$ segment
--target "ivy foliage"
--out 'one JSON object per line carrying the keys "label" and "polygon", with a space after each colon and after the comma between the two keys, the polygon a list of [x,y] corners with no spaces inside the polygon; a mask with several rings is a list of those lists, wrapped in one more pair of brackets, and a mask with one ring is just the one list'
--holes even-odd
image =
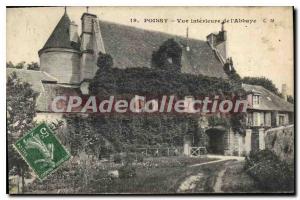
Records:
{"label": "ivy foliage", "polygon": [[131,68],[127,69],[109,68],[105,70],[98,70],[94,78],[90,84],[90,91],[91,95],[105,96],[108,95],[122,95],[126,94],[155,96],[170,95],[175,95],[181,97],[192,95],[195,96],[211,96],[219,94],[231,94],[233,88],[229,81],[213,77],[209,77],[201,75],[196,75],[177,73],[173,73],[172,71],[150,68]]}
{"label": "ivy foliage", "polygon": [[224,117],[222,118],[214,115],[209,117],[208,118],[208,123],[210,127],[223,126],[227,128],[229,128],[231,126],[230,121],[231,120],[227,120],[229,119]]}
{"label": "ivy foliage", "polygon": [[[137,95],[151,97],[160,97],[164,95],[173,95],[183,99],[186,96],[202,97],[219,95],[222,99],[226,96],[241,95],[241,86],[239,76],[232,74],[232,77],[238,77],[237,79],[231,78],[226,80],[214,77],[209,77],[201,75],[188,74],[180,73],[181,63],[181,48],[174,40],[170,39],[163,43],[161,47],[157,51],[153,52],[151,68],[133,68],[121,69],[113,67],[113,60],[109,54],[100,53],[97,64],[99,68],[89,86],[90,95],[94,95],[100,97],[117,96],[124,97]],[[152,146],[182,146],[184,136],[189,135],[193,136],[194,145],[201,145],[201,139],[204,138],[204,131],[199,126],[199,118],[195,116],[174,116],[162,114],[158,116],[140,115],[110,115],[102,116],[96,115],[91,115],[83,119],[79,115],[69,119],[69,124],[84,123],[88,125],[80,127],[93,127],[84,129],[87,138],[98,138],[99,141],[107,140],[113,147],[113,151],[128,151],[133,150],[139,147]],[[228,117],[225,119],[221,119],[222,124],[228,127],[232,120]],[[73,131],[80,133],[80,128],[74,128]],[[101,148],[106,148],[103,142],[100,143]]]}
{"label": "ivy foliage", "polygon": [[83,118],[79,115],[76,114],[64,116],[67,118],[67,127],[70,133],[69,137],[70,147],[72,155],[78,155],[81,151],[90,152],[99,157],[109,157],[109,154],[116,152],[127,152],[134,151],[138,148],[141,148],[155,146],[159,147],[182,146],[183,144],[183,137],[187,134],[194,136],[195,140],[201,137],[202,131],[196,127],[197,122],[194,118],[181,116],[144,116],[133,115],[135,116],[119,115],[103,116],[93,115]]}
{"label": "ivy foliage", "polygon": [[154,51],[152,55],[152,68],[167,70],[170,70],[174,72],[180,72],[181,66],[181,62],[182,50],[179,44],[173,39],[169,39],[163,43],[158,50],[159,51]]}

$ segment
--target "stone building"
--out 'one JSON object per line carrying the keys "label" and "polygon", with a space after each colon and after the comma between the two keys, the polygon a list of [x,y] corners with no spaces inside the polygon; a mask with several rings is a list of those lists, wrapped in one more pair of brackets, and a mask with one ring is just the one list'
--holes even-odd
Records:
{"label": "stone building", "polygon": [[247,92],[247,96],[248,104],[246,120],[246,129],[241,132],[234,132],[231,128],[227,128],[223,126],[210,127],[204,123],[203,129],[204,127],[207,137],[207,148],[210,153],[241,156],[247,155],[252,150],[260,150],[265,149],[265,140],[266,132],[276,127],[281,127],[290,125],[294,123],[294,105],[281,98],[270,91],[261,86],[256,85],[242,84],[243,89]]}
{"label": "stone building", "polygon": [[[182,37],[159,32],[145,30],[104,21],[98,19],[96,15],[89,13],[84,13],[81,18],[81,33],[78,33],[78,25],[71,21],[66,11],[65,12],[43,47],[39,50],[38,54],[40,59],[40,71],[23,70],[13,69],[7,69],[7,75],[14,71],[22,79],[31,83],[34,89],[40,94],[37,100],[37,120],[53,121],[62,117],[61,113],[51,113],[48,104],[54,96],[63,95],[80,95],[88,93],[89,80],[92,79],[98,69],[96,64],[97,58],[99,52],[110,54],[114,60],[114,67],[122,68],[143,67],[151,67],[152,52],[158,49],[161,44],[169,38],[173,38],[182,47],[181,68],[181,73],[200,74],[211,77],[216,77],[226,79],[227,75],[224,70],[224,66],[231,60],[227,54],[227,35],[222,23],[222,29],[217,33],[212,33],[208,35],[206,41],[191,39],[187,37]],[[262,128],[268,128],[272,125],[276,126],[289,123],[292,118],[286,116],[293,116],[293,106],[278,97],[260,86],[245,85],[245,90],[250,91],[253,99],[251,102],[256,102],[257,94],[260,94],[259,100],[261,104],[250,107],[248,114],[248,120],[249,127],[244,134],[234,133],[231,129],[227,129],[223,127],[200,127],[206,130],[207,138],[207,147],[210,153],[232,155],[241,155],[248,152],[257,146],[255,137],[259,138],[258,148],[263,148],[262,135]],[[271,115],[275,119],[276,124],[270,124],[269,120]],[[261,121],[260,115],[266,121]]]}
{"label": "stone building", "polygon": [[[207,41],[197,40],[159,32],[145,30],[114,23],[99,20],[96,15],[89,13],[83,13],[81,20],[81,33],[78,32],[78,25],[72,22],[66,11],[64,13],[43,47],[39,50],[38,54],[40,59],[40,71],[36,72],[23,70],[9,69],[7,71],[9,75],[13,70],[25,80],[30,82],[34,85],[39,85],[39,87],[33,87],[40,93],[37,104],[38,119],[43,120],[48,120],[57,118],[60,114],[54,113],[49,113],[49,105],[47,104],[55,95],[64,94],[88,94],[88,89],[89,81],[95,74],[98,69],[96,63],[99,52],[110,54],[113,58],[114,62],[114,67],[122,68],[145,67],[150,68],[153,51],[158,49],[161,44],[170,38],[174,38],[183,49],[181,61],[182,63],[181,73],[200,74],[211,77],[228,78],[223,68],[227,58],[226,47],[227,42],[226,37],[226,31],[222,29],[219,33],[212,33],[207,36]],[[38,83],[32,75],[37,74],[41,78]]]}
{"label": "stone building", "polygon": [[245,138],[240,139],[245,143],[244,151],[248,152],[253,149],[265,149],[265,131],[275,127],[286,126],[294,123],[294,105],[288,102],[283,98],[281,98],[270,91],[261,86],[254,85],[242,84],[243,88],[248,94],[248,105],[246,122],[247,130],[246,128]]}

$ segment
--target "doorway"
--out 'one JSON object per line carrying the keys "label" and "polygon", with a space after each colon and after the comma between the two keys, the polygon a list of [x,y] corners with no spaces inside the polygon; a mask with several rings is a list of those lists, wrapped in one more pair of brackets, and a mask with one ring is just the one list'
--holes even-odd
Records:
{"label": "doorway", "polygon": [[210,129],[206,131],[206,133],[208,137],[208,153],[215,154],[225,155],[224,154],[224,133],[226,133],[222,130],[216,129]]}

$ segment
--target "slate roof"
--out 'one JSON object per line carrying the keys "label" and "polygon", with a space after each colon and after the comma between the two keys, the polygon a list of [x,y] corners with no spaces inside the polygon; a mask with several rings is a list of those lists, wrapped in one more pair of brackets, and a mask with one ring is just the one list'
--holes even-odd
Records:
{"label": "slate roof", "polygon": [[[114,62],[114,66],[120,68],[147,67],[151,67],[152,52],[158,50],[161,44],[168,39],[172,38],[180,44],[183,50],[182,63],[182,73],[199,74],[212,77],[228,78],[223,69],[223,65],[212,48],[209,45],[206,41],[204,41],[193,39],[189,39],[190,52],[185,49],[186,38],[160,32],[145,30],[128,26],[102,21],[100,21],[100,28],[106,52],[112,55]],[[80,95],[79,87],[56,84],[51,84],[58,81],[56,79],[45,72],[40,71],[13,69],[7,69],[7,74],[16,71],[18,76],[23,80],[30,83],[33,89],[40,94],[37,100],[37,111],[49,111],[48,105],[52,98],[60,94],[76,94]],[[70,34],[69,29],[71,21],[67,14],[65,13],[60,20],[42,49],[39,51],[39,55],[43,50],[50,48],[66,48],[80,50],[80,43],[75,43],[70,40]]]}
{"label": "slate roof", "polygon": [[64,95],[80,95],[80,92],[78,87],[56,84],[57,80],[53,77],[45,72],[32,70],[19,69],[11,68],[7,68],[7,69],[6,73],[7,77],[14,72],[16,73],[17,77],[21,79],[22,81],[30,83],[33,90],[39,93],[36,103],[36,111],[38,112],[40,111],[45,112],[50,111],[49,106],[49,105],[52,101],[52,100],[55,96]]}
{"label": "slate roof", "polygon": [[151,65],[152,52],[158,49],[162,43],[168,39],[173,38],[183,47],[182,65],[182,73],[200,74],[212,77],[226,78],[227,76],[223,69],[223,65],[215,53],[206,41],[204,41],[193,39],[189,39],[189,43],[190,51],[186,51],[186,38],[165,33],[145,30],[128,26],[102,21],[100,21],[100,28],[106,52],[107,53],[111,54],[114,60],[114,66],[120,68],[146,67],[150,67]]}
{"label": "slate roof", "polygon": [[6,73],[7,77],[14,72],[16,73],[17,77],[21,79],[22,81],[30,83],[33,90],[39,92],[43,91],[43,86],[42,81],[55,82],[57,82],[57,79],[47,73],[42,71],[30,70],[22,69],[10,68],[6,68]]}
{"label": "slate roof", "polygon": [[276,95],[270,91],[261,86],[257,85],[242,84],[243,89],[247,92],[252,93],[259,93],[260,97],[260,100],[259,105],[255,106],[255,108],[251,107],[250,108],[250,109],[263,110],[284,111],[289,112],[294,112],[294,105],[288,102]]}
{"label": "slate roof", "polygon": [[[173,38],[181,45],[183,50],[182,63],[182,73],[199,74],[214,77],[227,78],[227,76],[223,69],[223,65],[217,56],[215,52],[206,41],[204,41],[193,39],[189,39],[189,43],[190,51],[186,51],[185,45],[186,43],[186,38],[174,35],[154,31],[150,31],[128,26],[117,24],[110,22],[100,21],[100,28],[106,52],[112,55],[114,62],[114,66],[120,68],[146,67],[150,67],[151,65],[152,52],[158,49],[162,43],[168,39]],[[70,37],[69,28],[71,21],[66,12],[60,20],[44,46],[39,52],[39,55],[44,49],[53,48],[66,48],[80,50],[80,42],[76,43],[70,41]]]}
{"label": "slate roof", "polygon": [[42,50],[50,48],[66,48],[71,49],[80,50],[80,44],[78,43],[72,42],[70,39],[70,32],[69,30],[71,21],[67,13],[63,13],[65,14],[63,15],[58,23],[50,36],[46,42],[44,46],[39,52],[39,55]]}

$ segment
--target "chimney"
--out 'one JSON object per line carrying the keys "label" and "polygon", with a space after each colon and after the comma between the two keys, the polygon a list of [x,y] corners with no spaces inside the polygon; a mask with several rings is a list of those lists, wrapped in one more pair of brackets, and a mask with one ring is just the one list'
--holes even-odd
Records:
{"label": "chimney", "polygon": [[207,41],[212,48],[212,49],[216,51],[216,52],[221,58],[224,63],[226,62],[227,56],[227,33],[224,28],[224,23],[226,22],[222,22],[221,25],[221,31],[218,32],[220,33],[212,33],[207,36]]}
{"label": "chimney", "polygon": [[287,85],[286,84],[282,84],[282,91],[281,92],[283,97],[286,102],[287,100]]}
{"label": "chimney", "polygon": [[70,24],[69,30],[70,34],[70,41],[75,42],[77,43],[79,38],[78,33],[78,26],[73,20]]}
{"label": "chimney", "polygon": [[[96,66],[98,53],[94,51],[95,41],[95,35],[93,29],[93,21],[98,18],[97,17],[96,15],[86,12],[88,13],[83,13],[82,17],[81,18],[81,22],[82,30],[80,38],[81,50],[82,54],[81,59],[81,63],[80,68],[81,72],[80,73],[81,81],[93,78],[97,69],[97,64]],[[88,7],[87,10],[88,12]]]}
{"label": "chimney", "polygon": [[92,33],[93,24],[91,23],[93,23],[93,19],[96,19],[97,17],[96,15],[89,13],[84,13],[81,18],[82,24],[82,32],[85,33]]}
{"label": "chimney", "polygon": [[81,40],[81,47],[82,51],[89,51],[93,50],[93,20],[97,18],[97,16],[93,14],[88,13],[84,13],[81,18],[82,27]]}
{"label": "chimney", "polygon": [[207,41],[213,49],[214,47],[215,49],[216,43],[216,41],[217,35],[213,33],[209,34],[207,37]]}

